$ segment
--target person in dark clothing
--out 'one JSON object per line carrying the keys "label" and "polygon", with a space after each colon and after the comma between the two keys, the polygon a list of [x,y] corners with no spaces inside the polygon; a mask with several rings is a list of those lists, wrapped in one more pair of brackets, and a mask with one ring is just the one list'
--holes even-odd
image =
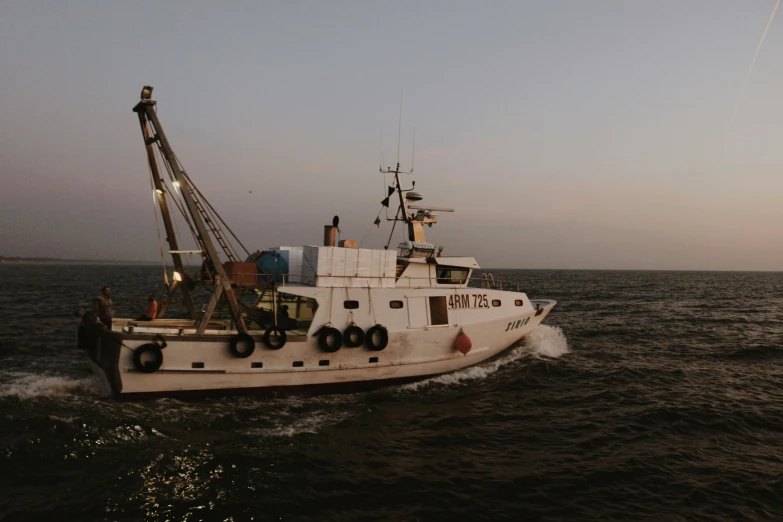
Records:
{"label": "person in dark clothing", "polygon": [[281,305],[278,309],[278,325],[282,325],[286,323],[289,317],[288,314],[288,306],[286,305]]}
{"label": "person in dark clothing", "polygon": [[111,298],[110,286],[104,286],[101,290],[101,295],[94,300],[95,316],[109,329],[111,329],[115,308]]}
{"label": "person in dark clothing", "polygon": [[285,330],[295,327],[296,323],[294,319],[289,318],[288,310],[289,306],[284,304],[278,307],[277,321],[277,325],[281,328]]}

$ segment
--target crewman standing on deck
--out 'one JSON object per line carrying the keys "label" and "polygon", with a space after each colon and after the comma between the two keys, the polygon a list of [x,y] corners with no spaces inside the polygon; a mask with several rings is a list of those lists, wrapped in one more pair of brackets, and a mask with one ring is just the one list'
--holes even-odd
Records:
{"label": "crewman standing on deck", "polygon": [[101,290],[101,295],[95,299],[95,313],[99,320],[109,329],[111,329],[112,321],[114,314],[115,308],[111,298],[110,286],[104,286]]}
{"label": "crewman standing on deck", "polygon": [[155,292],[148,294],[148,303],[147,308],[145,314],[137,319],[139,321],[150,321],[156,318],[158,309],[158,304],[155,298]]}

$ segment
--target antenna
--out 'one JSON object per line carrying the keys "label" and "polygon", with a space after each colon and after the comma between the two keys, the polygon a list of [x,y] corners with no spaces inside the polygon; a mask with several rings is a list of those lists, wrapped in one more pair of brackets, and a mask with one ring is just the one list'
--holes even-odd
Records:
{"label": "antenna", "polygon": [[398,130],[398,148],[397,163],[399,166],[400,156],[401,131],[402,108],[403,94],[403,88],[401,85],[400,94],[400,107],[399,111]]}
{"label": "antenna", "polygon": [[412,160],[410,172],[412,173],[414,169],[415,161],[415,141],[416,129],[414,124],[413,131],[413,135],[412,156]]}
{"label": "antenna", "polygon": [[383,169],[383,126],[381,123],[380,132],[379,153],[380,157],[379,158],[380,164],[379,168],[382,173]]}

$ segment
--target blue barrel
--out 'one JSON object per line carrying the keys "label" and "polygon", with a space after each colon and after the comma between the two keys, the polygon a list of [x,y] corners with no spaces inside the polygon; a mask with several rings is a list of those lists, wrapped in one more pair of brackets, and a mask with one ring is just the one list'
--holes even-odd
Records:
{"label": "blue barrel", "polygon": [[[288,252],[282,251],[273,250],[269,251],[257,251],[250,255],[246,260],[248,262],[255,262],[261,274],[268,274],[274,276],[274,281],[279,284],[283,282],[282,276],[289,273]],[[261,277],[260,280],[264,282],[268,278]]]}

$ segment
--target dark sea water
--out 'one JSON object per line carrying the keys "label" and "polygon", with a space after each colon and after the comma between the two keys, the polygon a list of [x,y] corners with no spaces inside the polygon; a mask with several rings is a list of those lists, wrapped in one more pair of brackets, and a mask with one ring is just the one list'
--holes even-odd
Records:
{"label": "dark sea water", "polygon": [[160,268],[136,266],[3,265],[0,276],[0,520],[343,520],[783,520],[783,273],[749,273],[562,271],[495,271],[495,275],[520,281],[530,297],[555,298],[560,304],[527,340],[480,366],[414,384],[358,394],[311,397],[246,397],[185,401],[166,399],[119,403],[105,395],[91,375],[84,355],[75,348],[75,305],[94,295],[102,284],[110,283],[122,317],[141,314],[144,294],[159,287]]}

